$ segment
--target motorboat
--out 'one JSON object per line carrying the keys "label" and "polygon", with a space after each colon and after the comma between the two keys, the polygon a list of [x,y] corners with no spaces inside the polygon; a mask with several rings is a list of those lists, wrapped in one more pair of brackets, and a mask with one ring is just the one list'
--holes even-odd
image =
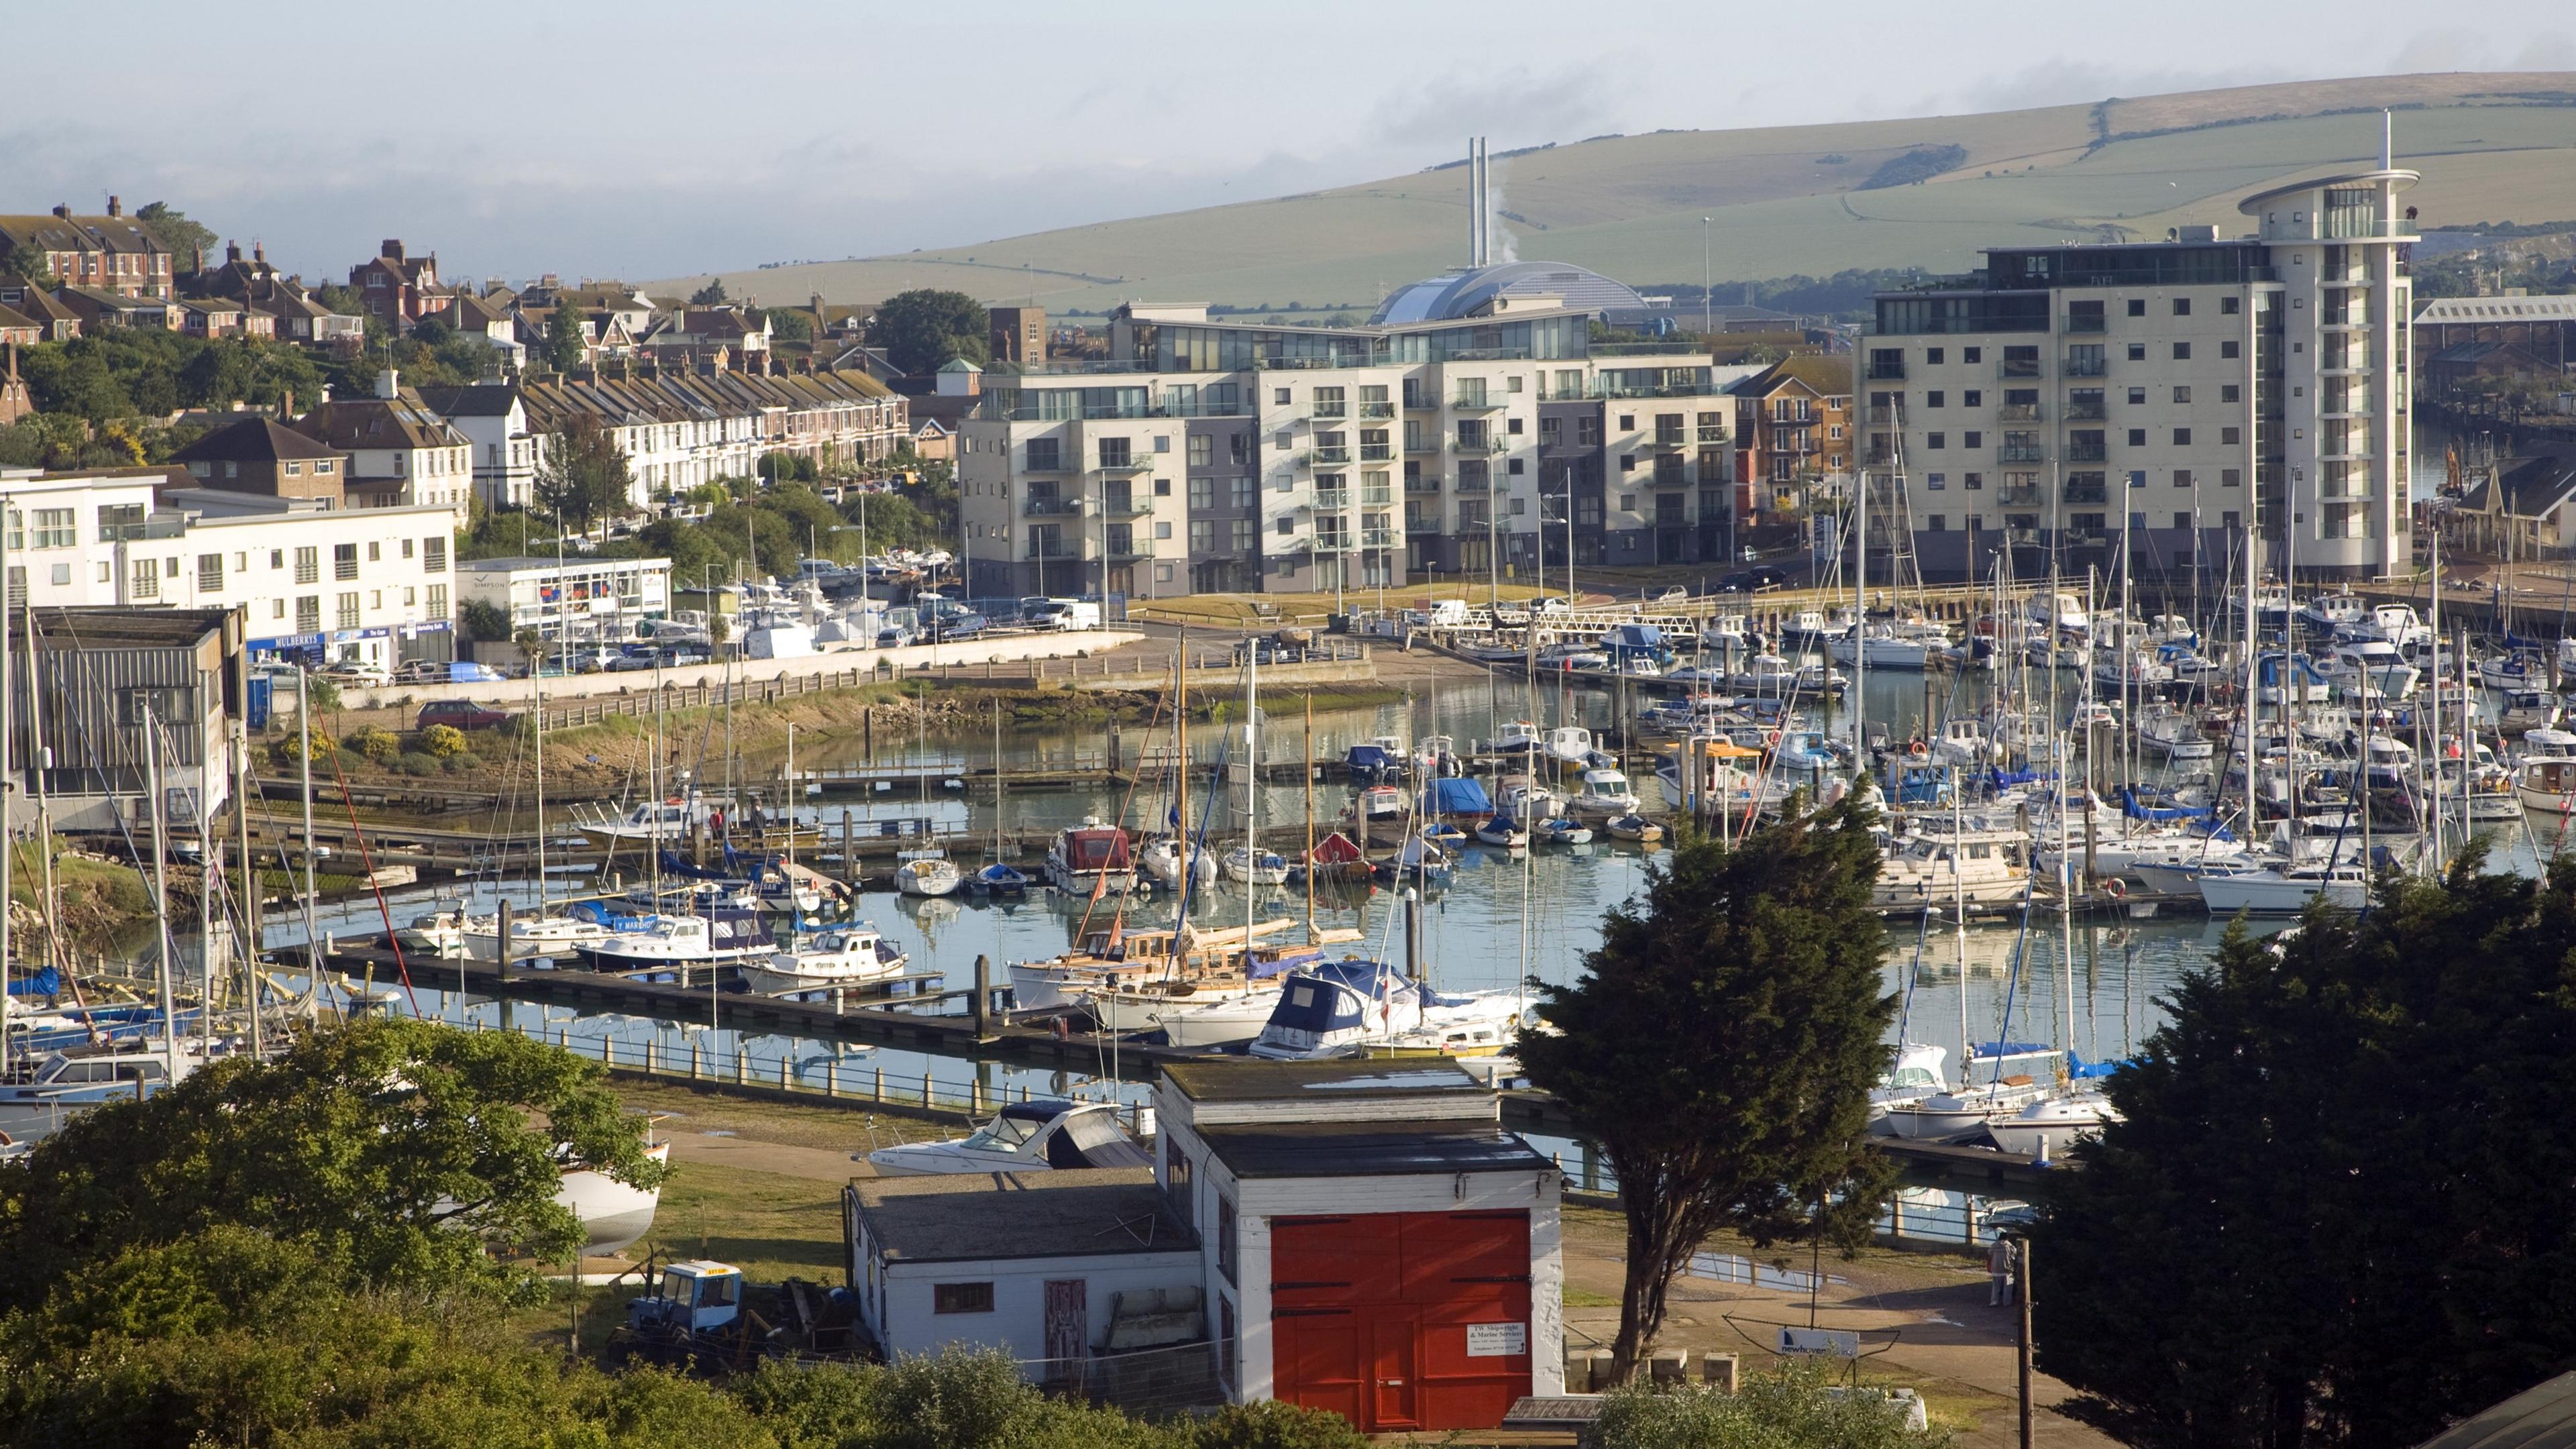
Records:
{"label": "motorboat", "polygon": [[1180,840],[1170,837],[1161,837],[1147,843],[1139,854],[1139,865],[1145,875],[1167,889],[1180,889],[1187,875],[1192,884],[1203,887],[1212,884],[1218,876],[1215,856],[1203,848],[1191,850]]}
{"label": "motorboat", "polygon": [[1069,895],[1084,896],[1133,890],[1137,873],[1127,835],[1123,828],[1102,825],[1096,816],[1085,816],[1081,825],[1060,831],[1045,857],[1044,872],[1048,884]]}
{"label": "motorboat", "polygon": [[2374,694],[2396,702],[2412,696],[2421,671],[2406,662],[2396,646],[2383,640],[2365,639],[2336,645],[2329,659],[2319,667],[2319,672],[2351,698]]}
{"label": "motorboat", "polygon": [[2431,644],[2433,640],[2430,628],[2424,624],[2412,606],[2404,604],[2384,604],[2372,608],[2366,617],[2339,630],[2339,637],[2352,640],[2383,642],[2399,649]]}
{"label": "motorboat", "polygon": [[1407,813],[1408,803],[1405,791],[1393,786],[1379,785],[1366,788],[1359,795],[1355,807],[1359,819],[1366,821],[1401,818]]}
{"label": "motorboat", "polygon": [[2349,593],[2335,593],[2320,596],[2299,607],[2296,614],[2303,627],[2331,636],[2337,631],[2360,623],[2369,617],[2369,606],[2357,595]]}
{"label": "motorboat", "polygon": [[1595,748],[1592,731],[1580,726],[1560,726],[1550,732],[1544,750],[1545,756],[1562,767],[1581,768],[1592,754]]}
{"label": "motorboat", "polygon": [[2516,793],[2522,806],[2530,811],[2559,816],[2576,815],[2576,758],[2564,753],[2525,756],[2515,767],[2513,779]]}
{"label": "motorboat", "polygon": [[1661,840],[1664,832],[1661,826],[1638,815],[1631,813],[1612,818],[1603,827],[1612,838],[1637,843],[1655,843]]}
{"label": "motorboat", "polygon": [[1497,814],[1476,827],[1473,834],[1480,843],[1498,848],[1519,849],[1527,847],[1531,839],[1530,831],[1506,814]]}
{"label": "motorboat", "polygon": [[1125,1133],[1115,1104],[1042,1099],[1008,1104],[976,1131],[960,1139],[880,1148],[863,1157],[879,1176],[1020,1172],[1039,1170],[1095,1168],[1146,1169],[1152,1166],[1151,1156]]}
{"label": "motorboat", "polygon": [[1256,886],[1275,886],[1285,884],[1290,862],[1276,852],[1238,845],[1225,854],[1220,868],[1226,878]]}
{"label": "motorboat", "polygon": [[[623,1182],[594,1168],[571,1167],[561,1171],[554,1202],[570,1211],[584,1232],[583,1255],[590,1256],[616,1254],[650,1233],[658,1208],[660,1186],[642,1187]],[[648,1141],[644,1152],[648,1161],[657,1167],[668,1165],[670,1143]]]}
{"label": "motorboat", "polygon": [[[2268,579],[2254,585],[2250,602],[2251,610],[2259,628],[2276,629],[2284,627],[2292,614],[2293,604],[2291,592],[2287,584]],[[2229,591],[2224,613],[2229,617],[2242,620],[2248,612],[2249,600],[2242,588]]]}
{"label": "motorboat", "polygon": [[2496,713],[2496,731],[2504,735],[2523,735],[2532,730],[2557,724],[2562,714],[2559,700],[2543,688],[2517,688],[2502,690]]}
{"label": "motorboat", "polygon": [[[511,954],[514,960],[531,960],[576,954],[611,934],[609,925],[586,914],[545,915],[532,913],[514,916],[511,923]],[[462,918],[458,943],[466,959],[496,963],[500,958],[499,922],[496,916]]]}
{"label": "motorboat", "polygon": [[963,882],[963,875],[955,863],[942,854],[927,851],[909,853],[894,869],[896,888],[901,894],[922,897],[943,897],[953,894]]}
{"label": "motorboat", "polygon": [[2257,701],[2265,705],[2279,705],[2286,696],[2291,703],[2324,703],[2332,697],[2333,685],[2304,653],[2284,654],[2276,650],[2260,654],[2257,661]]}
{"label": "motorboat", "polygon": [[1919,1102],[1924,1098],[1947,1090],[1945,1076],[1946,1048],[1930,1044],[1904,1043],[1898,1047],[1890,1067],[1870,1093],[1873,1116],[1882,1115],[1890,1109]]}
{"label": "motorboat", "polygon": [[2070,592],[2034,594],[2029,600],[2026,613],[2027,618],[2044,631],[2052,629],[2062,634],[2081,634],[2089,631],[2090,621],[2081,597]]}
{"label": "motorboat", "polygon": [[1390,858],[1374,866],[1373,875],[1381,884],[1396,885],[1443,886],[1454,876],[1454,865],[1441,842],[1433,839],[1427,829],[1423,834],[1405,841]]}
{"label": "motorboat", "polygon": [[1614,769],[1591,769],[1584,772],[1581,788],[1569,804],[1574,813],[1585,815],[1632,815],[1641,803],[1624,772]]}
{"label": "motorboat", "polygon": [[2121,1120],[2118,1110],[2101,1093],[2087,1091],[2043,1098],[2009,1117],[1987,1122],[1987,1132],[2003,1151],[2028,1156],[2044,1161],[2052,1160],[2067,1144],[2079,1138],[2097,1135],[2104,1123]]}
{"label": "motorboat", "polygon": [[1539,844],[1565,846],[1588,844],[1595,838],[1592,830],[1569,817],[1559,816],[1540,821],[1532,830],[1532,839]]}
{"label": "motorboat", "polygon": [[601,971],[623,972],[733,963],[768,957],[777,946],[759,912],[720,910],[701,915],[656,915],[635,920],[575,949]]}
{"label": "motorboat", "polygon": [[1959,904],[1999,904],[2020,901],[2028,888],[2028,835],[2016,829],[1969,829],[1898,837],[1891,841],[1873,891],[1873,906],[1883,913],[1918,914],[1927,910],[1947,910]]}
{"label": "motorboat", "polygon": [[1999,751],[1997,745],[1988,738],[1983,721],[1973,716],[1956,715],[1943,722],[1939,733],[1931,745],[1932,756],[1937,762],[1968,769],[1982,768],[1997,761]]}
{"label": "motorboat", "polygon": [[2196,881],[2206,906],[2213,915],[2252,914],[2297,914],[2320,896],[2330,904],[2355,911],[2367,904],[2371,874],[2364,866],[2353,863],[2321,862],[2284,867],[2265,867],[2231,871],[2206,871]]}
{"label": "motorboat", "polygon": [[1869,669],[1921,672],[1950,657],[1950,639],[1940,625],[1922,621],[1884,621],[1861,624],[1826,645],[1828,656],[1836,663],[1850,668],[1865,659]]}
{"label": "motorboat", "polygon": [[1010,962],[1006,971],[1015,1004],[1023,1010],[1066,1007],[1093,991],[1122,988],[1156,978],[1195,980],[1221,974],[1244,958],[1246,938],[1255,943],[1291,929],[1291,920],[1279,918],[1254,923],[1248,934],[1244,926],[1134,929],[1118,920],[1090,932],[1076,948],[1045,959]]}
{"label": "motorboat", "polygon": [[577,812],[573,823],[583,833],[609,842],[680,846],[703,833],[713,833],[723,816],[728,802],[693,792],[687,795],[639,803],[621,814],[610,814],[602,807],[586,817]]}
{"label": "motorboat", "polygon": [[751,991],[766,994],[781,994],[865,985],[901,976],[908,965],[908,956],[865,923],[828,929],[818,934],[808,946],[775,953],[762,961],[742,961],[738,970]]}
{"label": "motorboat", "polygon": [[2168,703],[2159,702],[2150,705],[2140,716],[2137,723],[2137,733],[2140,744],[2148,753],[2172,760],[2207,759],[2214,756],[2214,743],[2200,730],[2197,719],[2191,714]]}
{"label": "motorboat", "polygon": [[1728,687],[1738,694],[1768,697],[1814,694],[1840,695],[1848,684],[1846,677],[1829,669],[1824,662],[1812,659],[1794,660],[1780,654],[1756,654],[1728,676]]}
{"label": "motorboat", "polygon": [[1487,744],[1491,753],[1502,755],[1544,752],[1547,742],[1546,733],[1533,721],[1516,719],[1502,722],[1495,737]]}
{"label": "motorboat", "polygon": [[[1444,995],[1376,960],[1347,959],[1314,964],[1285,975],[1271,1015],[1249,1048],[1252,1056],[1274,1060],[1307,1060],[1357,1054],[1373,1047],[1394,1045],[1396,1037],[1427,1030],[1439,1032],[1480,1023],[1496,1027],[1517,1026],[1526,1008],[1519,993],[1498,991]],[[1441,1050],[1437,1043],[1423,1043],[1423,1051]]]}

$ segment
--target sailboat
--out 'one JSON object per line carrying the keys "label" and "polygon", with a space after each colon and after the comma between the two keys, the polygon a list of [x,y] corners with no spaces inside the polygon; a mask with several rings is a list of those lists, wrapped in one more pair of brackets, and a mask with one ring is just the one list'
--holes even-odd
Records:
{"label": "sailboat", "polygon": [[871,926],[864,922],[819,932],[810,946],[775,953],[763,960],[745,960],[738,966],[744,983],[754,992],[777,994],[865,985],[902,975],[908,964],[908,955],[886,940]]}

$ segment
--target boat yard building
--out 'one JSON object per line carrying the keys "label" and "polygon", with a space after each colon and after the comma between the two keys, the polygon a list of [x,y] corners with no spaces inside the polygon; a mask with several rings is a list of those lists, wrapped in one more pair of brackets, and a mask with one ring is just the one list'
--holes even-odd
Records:
{"label": "boat yard building", "polygon": [[244,657],[240,611],[221,607],[148,610],[42,607],[12,611],[10,706],[14,719],[7,770],[8,829],[34,829],[41,806],[47,826],[58,831],[149,830],[153,819],[152,784],[161,787],[161,819],[172,829],[194,833],[231,799],[231,734],[241,715]]}
{"label": "boat yard building", "polygon": [[672,563],[667,559],[603,559],[575,556],[562,560],[528,557],[472,560],[458,565],[463,600],[489,604],[507,613],[512,638],[530,629],[546,640],[612,644],[644,635],[643,625],[666,618],[670,611]]}
{"label": "boat yard building", "polygon": [[1431,1057],[1275,1062],[1221,1058],[1167,1066],[1154,1099],[1158,1133],[1154,1168],[965,1173],[854,1182],[844,1194],[850,1277],[865,1327],[888,1352],[923,1353],[958,1343],[1002,1349],[1034,1380],[1083,1386],[1121,1403],[1148,1386],[1161,1404],[1279,1399],[1336,1411],[1368,1433],[1495,1428],[1516,1399],[1564,1388],[1558,1168],[1500,1124],[1498,1097],[1453,1061]]}
{"label": "boat yard building", "polygon": [[2256,229],[2223,241],[2211,227],[2179,228],[2167,242],[1991,249],[1979,274],[1875,297],[1875,324],[1861,341],[1862,453],[1873,578],[1887,578],[1890,544],[1907,546],[1925,579],[1989,579],[2008,549],[2015,577],[2116,569],[2124,556],[2139,579],[2220,566],[2252,525],[2261,527],[2268,566],[2359,578],[2384,575],[2411,565],[2407,409],[2410,224],[2396,200],[2418,174],[2385,167],[2260,191],[2239,204]]}

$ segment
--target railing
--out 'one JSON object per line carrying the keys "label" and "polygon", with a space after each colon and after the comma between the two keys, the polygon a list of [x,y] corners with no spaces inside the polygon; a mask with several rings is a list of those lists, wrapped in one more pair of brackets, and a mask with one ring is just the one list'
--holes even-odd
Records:
{"label": "railing", "polygon": [[1999,444],[1996,451],[1998,461],[2005,463],[2038,463],[2047,461],[2047,453],[2044,446],[2025,444]]}
{"label": "railing", "polygon": [[1903,421],[1902,410],[1894,406],[1882,404],[1872,404],[1864,410],[1866,425],[1879,427],[1900,426]]}
{"label": "railing", "polygon": [[1997,361],[1997,377],[2004,380],[2035,379],[2042,375],[2040,362],[2036,359],[2016,359],[2008,358]]}
{"label": "railing", "polygon": [[1323,510],[1343,509],[1351,505],[1351,497],[1348,489],[1327,490],[1318,489],[1315,495],[1315,507]]}
{"label": "railing", "polygon": [[1386,444],[1363,444],[1359,451],[1359,462],[1383,462],[1392,461],[1392,449]]}
{"label": "railing", "polygon": [[1997,414],[1998,420],[2010,422],[2036,422],[2043,419],[2043,411],[2041,405],[2034,403],[2008,404],[1998,407]]}
{"label": "railing", "polygon": [[1253,365],[1256,370],[1327,370],[1377,365],[1374,359],[1364,353],[1344,353],[1321,357],[1293,357],[1259,356],[1254,359]]}
{"label": "railing", "polygon": [[2100,399],[2069,400],[2064,416],[2066,421],[2104,421],[2107,416],[2107,405]]}
{"label": "railing", "polygon": [[1047,496],[1032,496],[1024,500],[1023,515],[1033,517],[1070,516],[1078,514],[1080,510],[1079,500]]}
{"label": "railing", "polygon": [[2044,531],[2037,528],[2007,528],[2005,532],[2008,543],[2016,545],[2031,546],[2040,545],[2044,540]]}
{"label": "railing", "polygon": [[1312,416],[1317,419],[1341,419],[1348,416],[1346,405],[1338,402],[1318,402],[1313,405]]}
{"label": "railing", "polygon": [[1144,472],[1152,466],[1149,458],[1138,458],[1132,456],[1126,459],[1115,461],[1104,459],[1097,464],[1097,470],[1105,473],[1132,474]]}
{"label": "railing", "polygon": [[1472,479],[1461,477],[1453,485],[1453,491],[1460,494],[1483,494],[1489,491],[1489,481]]}
{"label": "railing", "polygon": [[1453,450],[1462,454],[1482,456],[1489,456],[1507,451],[1508,445],[1499,439],[1476,442],[1461,439],[1452,444]]}
{"label": "railing", "polygon": [[1403,450],[1407,455],[1438,454],[1443,450],[1440,441],[1435,438],[1418,438],[1408,437],[1403,443]]}
{"label": "railing", "polygon": [[2045,501],[2045,489],[2035,485],[2009,485],[1999,488],[1997,494],[1997,504],[2001,507],[2022,507],[2041,506]]}
{"label": "railing", "polygon": [[1101,512],[1106,516],[1116,518],[1131,518],[1149,515],[1154,511],[1151,499],[1119,498],[1113,496],[1102,505]]}
{"label": "railing", "polygon": [[1713,382],[1672,383],[1651,385],[1613,384],[1596,380],[1589,393],[1590,397],[1605,399],[1644,399],[1715,396],[1721,389]]}
{"label": "railing", "polygon": [[2106,462],[2106,445],[2099,442],[2070,442],[2067,446],[2066,459],[2071,462]]}
{"label": "railing", "polygon": [[1408,494],[1436,494],[1441,491],[1442,479],[1438,474],[1419,477],[1407,477],[1402,488]]}
{"label": "railing", "polygon": [[1382,484],[1364,485],[1361,491],[1363,504],[1387,505],[1392,503],[1394,491],[1391,486]]}
{"label": "railing", "polygon": [[1070,558],[1076,555],[1063,541],[1030,540],[1024,558],[1031,560],[1042,560]]}
{"label": "railing", "polygon": [[1080,471],[1067,463],[1061,454],[1051,455],[1033,453],[1024,470],[1030,472],[1065,472]]}
{"label": "railing", "polygon": [[1154,558],[1155,554],[1152,541],[1148,539],[1135,539],[1124,543],[1112,542],[1106,550],[1107,557],[1114,561],[1131,561]]}
{"label": "railing", "polygon": [[1364,548],[1382,549],[1396,547],[1401,539],[1395,530],[1379,528],[1361,530],[1361,543]]}
{"label": "railing", "polygon": [[1347,532],[1333,533],[1318,533],[1309,542],[1313,552],[1349,552],[1357,546],[1354,542],[1355,535]]}
{"label": "railing", "polygon": [[2104,504],[2107,500],[2107,484],[2069,483],[2064,485],[2063,496],[2068,504]]}
{"label": "railing", "polygon": [[2073,548],[2102,547],[2107,544],[2107,531],[2099,529],[2071,529],[2061,531],[2060,540],[2063,545]]}
{"label": "railing", "polygon": [[2083,333],[2087,334],[2102,333],[2106,331],[2106,318],[2101,314],[2071,314],[2066,317],[2063,330],[2068,333]]}
{"label": "railing", "polygon": [[1320,464],[1325,463],[1345,464],[1352,460],[1349,448],[1345,446],[1319,446],[1312,451],[1313,461]]}
{"label": "railing", "polygon": [[1870,381],[1892,381],[1903,380],[1907,374],[1902,360],[1884,361],[1872,359],[1867,365],[1865,376]]}
{"label": "railing", "polygon": [[[2107,358],[2083,358],[2068,356],[2062,370],[2063,376],[2075,378],[2099,378],[2107,375]],[[2036,370],[2022,376],[2037,376]]]}
{"label": "railing", "polygon": [[1395,417],[1396,411],[1395,404],[1385,401],[1363,401],[1358,406],[1358,416],[1364,419],[1382,419]]}
{"label": "railing", "polygon": [[1505,404],[1498,398],[1489,394],[1462,394],[1453,397],[1449,403],[1453,411],[1489,411],[1501,408]]}

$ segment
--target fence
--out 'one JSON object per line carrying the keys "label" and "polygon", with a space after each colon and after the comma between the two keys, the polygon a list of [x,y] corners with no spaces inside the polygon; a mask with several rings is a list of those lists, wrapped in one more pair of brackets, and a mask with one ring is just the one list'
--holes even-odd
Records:
{"label": "fence", "polygon": [[[1901,1186],[1873,1223],[1875,1235],[1892,1243],[1972,1249],[1991,1242],[2011,1220],[2005,1215],[2023,1208],[2019,1200],[1987,1197],[1939,1187],[1911,1185]],[[1694,1258],[1686,1271],[1694,1275],[1805,1292],[1806,1275],[1704,1252]],[[1615,1175],[1595,1154],[1582,1149],[1577,1166],[1568,1172],[1569,1192],[1615,1199],[1618,1191]]]}
{"label": "fence", "polygon": [[1112,1407],[1140,1417],[1156,1417],[1191,1409],[1214,1407],[1226,1403],[1226,1394],[1217,1374],[1215,1345],[1203,1338],[1192,1342],[1116,1353],[1096,1353],[1080,1357],[1020,1360],[1021,1375],[1050,1393]]}

